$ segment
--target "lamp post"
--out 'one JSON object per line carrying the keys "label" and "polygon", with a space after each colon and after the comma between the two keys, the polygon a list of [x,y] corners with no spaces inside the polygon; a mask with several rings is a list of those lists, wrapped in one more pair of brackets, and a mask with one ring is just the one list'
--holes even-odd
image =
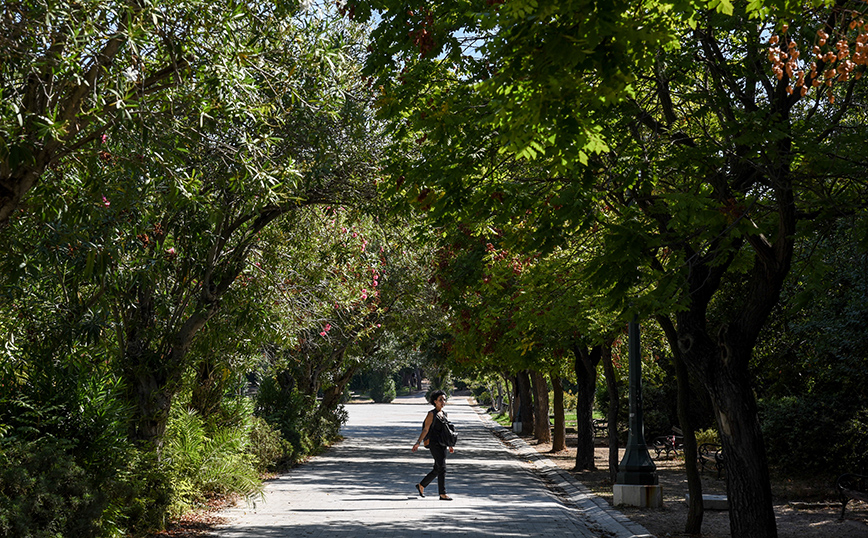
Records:
{"label": "lamp post", "polygon": [[629,368],[629,403],[630,409],[628,442],[624,456],[619,465],[619,471],[616,478],[616,484],[626,485],[655,486],[659,483],[656,471],[656,466],[652,460],[644,439],[644,429],[641,390],[641,361],[639,339],[639,325],[636,316],[629,324],[628,332],[629,340],[628,348]]}

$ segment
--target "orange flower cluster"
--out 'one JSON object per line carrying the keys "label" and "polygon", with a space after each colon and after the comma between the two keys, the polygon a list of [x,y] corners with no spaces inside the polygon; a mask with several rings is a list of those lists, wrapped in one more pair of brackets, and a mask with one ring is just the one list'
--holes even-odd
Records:
{"label": "orange flower cluster", "polygon": [[[794,40],[787,36],[788,25],[784,24],[781,29],[781,35],[773,35],[769,41],[768,58],[772,65],[772,70],[779,81],[786,75],[790,83],[787,87],[787,93],[791,94],[798,91],[801,96],[805,96],[811,88],[825,86],[830,103],[834,103],[835,98],[831,88],[835,82],[846,82],[852,77],[858,80],[862,75],[868,62],[868,24],[861,19],[853,19],[848,26],[849,30],[845,30],[833,40],[823,29],[817,30],[817,40],[811,51],[814,57],[807,69],[802,67],[800,60],[800,52]],[[854,46],[855,51],[851,50],[851,42]],[[785,42],[787,47],[781,47]]]}

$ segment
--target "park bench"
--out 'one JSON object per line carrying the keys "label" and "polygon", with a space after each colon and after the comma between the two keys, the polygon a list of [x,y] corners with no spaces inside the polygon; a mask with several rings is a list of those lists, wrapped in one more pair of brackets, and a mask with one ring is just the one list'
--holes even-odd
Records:
{"label": "park bench", "polygon": [[836,486],[842,498],[842,507],[841,518],[843,518],[845,513],[846,507],[850,500],[859,500],[864,502],[868,502],[868,476],[849,473],[839,476],[836,482]]}
{"label": "park bench", "polygon": [[716,470],[719,479],[724,468],[724,454],[721,446],[713,443],[704,443],[699,446],[697,456],[698,463],[700,467],[700,471],[703,472],[708,468],[714,467]]}
{"label": "park bench", "polygon": [[593,428],[595,437],[606,437],[608,433],[608,421],[601,419],[593,419]]}
{"label": "park bench", "polygon": [[658,459],[664,452],[668,460],[671,454],[677,456],[678,453],[683,451],[683,438],[682,431],[676,427],[672,428],[673,433],[670,435],[655,437],[651,444],[652,448],[655,452]]}

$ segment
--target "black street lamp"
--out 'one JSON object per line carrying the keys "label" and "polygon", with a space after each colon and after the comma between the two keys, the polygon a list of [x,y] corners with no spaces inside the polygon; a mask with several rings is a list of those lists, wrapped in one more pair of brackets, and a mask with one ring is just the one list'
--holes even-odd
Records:
{"label": "black street lamp", "polygon": [[656,466],[652,460],[644,439],[644,430],[641,389],[641,362],[639,338],[639,325],[636,316],[629,324],[628,332],[629,340],[628,346],[629,370],[629,403],[630,409],[628,442],[624,456],[619,465],[619,471],[616,478],[616,484],[633,485],[658,485]]}

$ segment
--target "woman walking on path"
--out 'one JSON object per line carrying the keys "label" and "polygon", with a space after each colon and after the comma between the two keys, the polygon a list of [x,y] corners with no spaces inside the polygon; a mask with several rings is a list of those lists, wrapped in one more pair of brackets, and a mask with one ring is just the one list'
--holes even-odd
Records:
{"label": "woman walking on path", "polygon": [[422,431],[417,441],[412,448],[413,453],[417,451],[421,443],[425,442],[425,446],[430,450],[434,460],[434,467],[416,486],[420,496],[424,498],[424,490],[436,476],[438,483],[439,495],[441,500],[453,500],[446,493],[445,483],[446,465],[446,452],[454,453],[454,448],[445,442],[446,437],[443,433],[443,429],[446,428],[446,414],[443,410],[446,400],[445,392],[441,390],[434,390],[430,396],[431,402],[436,408],[428,412],[424,421]]}

